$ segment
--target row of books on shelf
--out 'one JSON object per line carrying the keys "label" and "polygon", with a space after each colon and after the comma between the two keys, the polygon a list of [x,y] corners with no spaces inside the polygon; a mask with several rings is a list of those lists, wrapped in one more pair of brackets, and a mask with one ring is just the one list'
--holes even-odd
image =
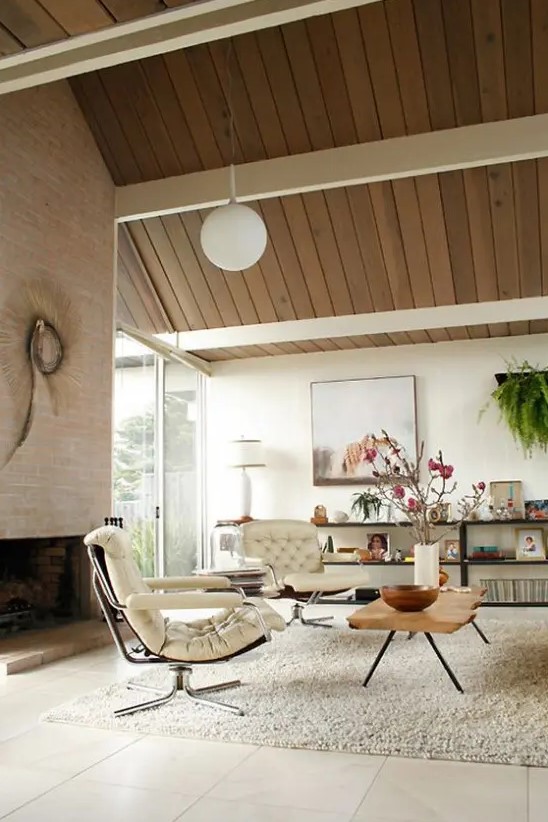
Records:
{"label": "row of books on shelf", "polygon": [[487,601],[492,602],[548,602],[548,579],[482,579],[479,584],[487,589]]}

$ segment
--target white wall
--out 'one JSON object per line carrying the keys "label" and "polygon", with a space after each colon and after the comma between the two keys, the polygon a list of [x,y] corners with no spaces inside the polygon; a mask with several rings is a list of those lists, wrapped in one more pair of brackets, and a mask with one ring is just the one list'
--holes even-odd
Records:
{"label": "white wall", "polygon": [[471,481],[522,479],[525,498],[548,498],[548,456],[540,452],[531,460],[525,459],[504,425],[498,423],[498,413],[493,405],[478,423],[478,413],[495,387],[494,373],[506,370],[505,361],[514,358],[545,366],[548,335],[532,336],[297,355],[215,363],[213,378],[208,381],[208,521],[237,515],[236,471],[225,467],[226,441],[243,436],[263,439],[266,451],[267,468],[252,469],[254,500],[252,514],[257,518],[284,517],[309,519],[316,504],[324,504],[331,515],[336,508],[349,511],[352,492],[362,489],[358,486],[314,487],[312,483],[312,462],[310,385],[311,381],[416,374],[416,390],[418,437],[425,440],[427,456],[442,448],[446,460],[454,465],[460,493],[467,492]]}

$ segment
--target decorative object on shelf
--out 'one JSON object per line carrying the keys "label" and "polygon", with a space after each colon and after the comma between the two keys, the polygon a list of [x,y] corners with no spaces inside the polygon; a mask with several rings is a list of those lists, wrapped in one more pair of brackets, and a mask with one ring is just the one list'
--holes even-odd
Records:
{"label": "decorative object on shelf", "polygon": [[[491,393],[491,398],[498,407],[501,417],[508,427],[514,439],[523,449],[526,456],[531,457],[535,447],[545,451],[548,447],[548,370],[533,366],[527,361],[520,363],[515,361],[507,363],[507,372],[494,375],[499,386]],[[479,412],[481,416],[490,402]]]}
{"label": "decorative object on shelf", "polygon": [[[453,494],[457,486],[452,479],[455,467],[445,462],[441,450],[435,458],[428,459],[426,483],[420,481],[420,466],[424,451],[424,441],[421,445],[416,463],[409,457],[400,443],[383,430],[380,440],[388,443],[388,451],[381,452],[374,445],[365,452],[364,459],[372,466],[372,473],[378,482],[377,491],[382,500],[389,501],[409,519],[411,532],[416,541],[414,569],[416,585],[434,586],[438,584],[439,568],[439,535],[435,540],[430,514],[432,510],[437,509]],[[472,484],[472,493],[462,497],[457,504],[459,518],[446,532],[453,530],[481,504],[485,488],[485,483]]]}
{"label": "decorative object on shelf", "polygon": [[355,551],[355,555],[359,562],[368,562],[373,560],[374,558],[371,553],[371,551],[367,548],[357,548]]}
{"label": "decorative object on shelf", "polygon": [[449,574],[442,568],[440,568],[439,571],[439,585],[440,589],[442,587],[448,582],[449,578]]}
{"label": "decorative object on shelf", "polygon": [[334,546],[333,539],[330,534],[327,538],[326,543],[323,549],[323,553],[334,553]]}
{"label": "decorative object on shelf", "polygon": [[348,521],[349,515],[345,512],[341,510],[335,510],[332,518],[334,522],[339,524]]}
{"label": "decorative object on shelf", "polygon": [[444,558],[448,561],[460,561],[460,544],[458,540],[446,539],[444,542]]}
{"label": "decorative object on shelf", "polygon": [[525,518],[533,520],[548,520],[548,500],[525,500]]}
{"label": "decorative object on shelf", "polygon": [[327,524],[328,522],[327,512],[325,506],[321,505],[316,505],[314,509],[314,515],[310,518],[310,522],[317,525],[322,524]]}
{"label": "decorative object on shelf", "polygon": [[351,513],[361,517],[364,523],[373,516],[378,518],[382,505],[382,501],[376,493],[366,490],[352,495],[354,499],[351,506]]}
{"label": "decorative object on shelf", "polygon": [[437,582],[435,586],[417,585],[405,585],[383,586],[380,589],[380,596],[386,604],[398,611],[405,612],[416,612],[425,610],[437,600],[439,593],[439,586]]}
{"label": "decorative object on shelf", "polygon": [[240,478],[240,512],[237,522],[247,522],[252,520],[251,514],[252,494],[251,480],[246,469],[260,467],[265,467],[262,442],[256,439],[240,439],[229,442],[228,466],[241,469]]}
{"label": "decorative object on shelf", "polygon": [[389,428],[411,457],[416,458],[415,378],[411,376],[317,382],[311,384],[313,463],[313,485],[376,484],[369,465],[364,459],[364,454],[375,442],[377,450],[388,453],[390,445],[367,432],[378,431],[382,427]]}
{"label": "decorative object on shelf", "polygon": [[489,485],[489,498],[492,502],[493,508],[497,519],[502,519],[523,518],[525,511],[525,507],[523,495],[522,484],[520,480],[507,480],[503,481],[492,481]]}
{"label": "decorative object on shelf", "polygon": [[240,529],[234,521],[226,520],[220,520],[216,524],[211,533],[210,538],[210,551],[207,566],[207,570],[221,571],[241,568],[245,567],[245,554],[243,548]]}
{"label": "decorative object on shelf", "polygon": [[447,502],[441,503],[433,506],[428,513],[429,521],[433,524],[443,524],[448,523],[451,519],[451,511],[452,513],[451,503]]}
{"label": "decorative object on shelf", "polygon": [[40,382],[45,386],[53,413],[57,415],[70,404],[71,399],[79,391],[83,373],[81,365],[82,349],[81,321],[64,289],[48,280],[40,278],[23,281],[9,294],[0,314],[0,368],[5,378],[10,398],[3,398],[5,438],[0,457],[0,468],[4,467],[28,438],[36,408],[36,392]]}
{"label": "decorative object on shelf", "polygon": [[516,560],[546,560],[546,553],[544,531],[542,528],[516,528]]}
{"label": "decorative object on shelf", "polygon": [[471,559],[481,561],[503,560],[507,557],[500,551],[496,545],[489,545],[487,546],[474,546],[472,552]]}
{"label": "decorative object on shelf", "polygon": [[395,556],[395,562],[402,562],[403,560],[402,553],[401,549],[396,549]]}
{"label": "decorative object on shelf", "polygon": [[385,559],[386,555],[390,556],[390,538],[387,532],[378,533],[367,533],[367,547],[371,554],[371,559],[378,561]]}

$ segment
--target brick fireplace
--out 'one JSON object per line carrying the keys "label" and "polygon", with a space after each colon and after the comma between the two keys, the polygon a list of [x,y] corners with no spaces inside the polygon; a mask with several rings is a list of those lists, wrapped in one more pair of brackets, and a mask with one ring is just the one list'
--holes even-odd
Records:
{"label": "brick fireplace", "polygon": [[29,627],[33,628],[46,627],[90,617],[90,593],[89,564],[81,536],[71,536],[23,539],[10,539],[0,540],[0,635],[16,628]]}

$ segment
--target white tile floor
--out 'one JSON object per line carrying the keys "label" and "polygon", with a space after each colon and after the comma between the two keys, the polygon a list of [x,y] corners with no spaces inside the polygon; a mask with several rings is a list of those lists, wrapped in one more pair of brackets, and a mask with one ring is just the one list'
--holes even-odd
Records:
{"label": "white tile floor", "polygon": [[[147,737],[37,722],[41,712],[68,699],[129,674],[128,668],[109,647],[0,680],[0,818],[21,822],[73,822],[113,822],[130,819],[134,822],[303,822],[518,822],[545,822],[548,817],[548,770],[271,748],[170,738]],[[495,616],[509,619],[548,618],[540,609],[502,609]],[[337,622],[343,627],[348,608],[337,605]],[[315,629],[296,626],[291,630],[309,630],[312,642]],[[484,612],[486,619],[495,615],[494,608]],[[326,607],[316,609],[318,613],[334,611]]]}

